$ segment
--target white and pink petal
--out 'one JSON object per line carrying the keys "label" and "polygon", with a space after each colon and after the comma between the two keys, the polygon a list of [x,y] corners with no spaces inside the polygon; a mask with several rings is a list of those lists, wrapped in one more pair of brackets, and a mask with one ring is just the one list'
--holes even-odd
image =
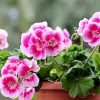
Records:
{"label": "white and pink petal", "polygon": [[35,92],[35,89],[33,88],[24,88],[24,91],[22,92],[19,91],[19,95],[18,96],[19,100],[31,100]]}
{"label": "white and pink petal", "polygon": [[36,60],[32,59],[31,63],[32,61],[32,69],[34,72],[38,72],[40,69],[39,65],[38,65]]}
{"label": "white and pink petal", "polygon": [[38,86],[39,82],[39,80],[38,76],[34,73],[26,77],[22,80],[23,85],[26,87],[34,87]]}

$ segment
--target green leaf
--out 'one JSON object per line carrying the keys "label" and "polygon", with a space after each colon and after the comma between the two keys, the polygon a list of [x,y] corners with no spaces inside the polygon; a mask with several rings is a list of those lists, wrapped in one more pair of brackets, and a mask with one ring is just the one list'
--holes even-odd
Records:
{"label": "green leaf", "polygon": [[78,94],[79,88],[77,83],[76,85],[76,81],[72,86],[69,91],[69,95],[72,97],[76,97]]}
{"label": "green leaf", "polygon": [[40,71],[38,73],[39,77],[42,79],[46,78],[49,74],[51,69],[52,69],[52,66],[46,66],[40,65]]}
{"label": "green leaf", "polygon": [[94,65],[95,65],[95,69],[98,71],[100,71],[100,53],[95,53],[95,55],[94,53],[92,57],[93,61]]}
{"label": "green leaf", "polygon": [[70,73],[73,69],[81,68],[82,67],[78,64],[76,64],[76,65],[68,69],[68,72],[67,70],[66,75]]}
{"label": "green leaf", "polygon": [[52,62],[48,62],[43,64],[46,66],[48,66],[52,65]]}
{"label": "green leaf", "polygon": [[5,65],[0,62],[0,69]]}
{"label": "green leaf", "polygon": [[65,77],[61,80],[62,82],[62,88],[63,88],[67,91],[69,91],[69,95],[72,97],[80,96],[81,97],[85,97],[89,91],[89,90],[93,88],[94,84],[94,83],[93,79],[87,78],[82,78],[70,79],[66,77],[65,79]]}
{"label": "green leaf", "polygon": [[11,53],[7,50],[3,50],[1,51],[0,52],[0,56],[4,56],[3,57],[11,55],[9,54]]}
{"label": "green leaf", "polygon": [[66,76],[63,75],[62,79],[61,77],[62,87],[62,88],[67,91],[69,91],[71,87],[72,86],[74,81],[70,79],[69,80]]}

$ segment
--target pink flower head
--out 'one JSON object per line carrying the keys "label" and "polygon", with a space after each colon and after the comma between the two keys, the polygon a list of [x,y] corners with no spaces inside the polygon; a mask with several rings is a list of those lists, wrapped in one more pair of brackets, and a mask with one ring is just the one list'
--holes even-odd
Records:
{"label": "pink flower head", "polygon": [[32,34],[30,33],[23,33],[21,37],[21,44],[20,48],[23,54],[28,55],[26,56],[30,56],[28,53],[28,48],[30,44],[30,39]]}
{"label": "pink flower head", "polygon": [[36,23],[31,26],[28,32],[28,34],[25,34],[25,32],[22,36],[21,43],[21,51],[26,55],[32,57],[37,60],[44,59],[48,56],[54,56],[58,55],[60,51],[69,47],[72,43],[72,42],[69,38],[69,34],[66,29],[65,31],[64,29],[64,33],[60,28],[61,27],[58,27],[54,30],[51,28],[47,26],[47,22],[44,22],[40,23]]}
{"label": "pink flower head", "polygon": [[83,33],[85,32],[83,32],[85,28],[86,28],[88,23],[88,19],[85,18],[79,22],[79,26],[77,30],[78,34],[82,36],[83,36]]}
{"label": "pink flower head", "polygon": [[39,65],[38,65],[36,60],[34,60],[34,59],[30,61],[31,60],[25,59],[23,60],[22,60],[17,69],[17,72],[20,77],[26,77],[30,75],[34,72],[38,72],[40,69]]}
{"label": "pink flower head", "polygon": [[33,35],[37,38],[38,38],[43,42],[45,42],[44,36],[46,29],[47,31],[49,27],[47,26],[47,22],[42,22],[38,23],[34,23],[31,27],[30,26],[29,33],[33,33],[31,34]]}
{"label": "pink flower head", "polygon": [[22,60],[17,69],[17,72],[20,77],[25,77],[30,74],[30,70],[32,66],[31,61],[27,60],[29,59],[26,59]]}
{"label": "pink flower head", "polygon": [[89,45],[93,47],[98,45],[99,43],[100,45],[100,25],[98,23],[94,22],[89,22],[87,27],[84,31],[83,39],[84,41],[89,43]]}
{"label": "pink flower head", "polygon": [[17,98],[15,97],[19,96],[19,100],[31,100],[33,95],[34,95],[35,90],[36,89],[32,88],[38,86],[39,82],[39,79],[35,72],[38,72],[40,70],[39,65],[38,65],[36,60],[32,59],[31,61],[27,59],[20,60],[19,57],[15,56],[10,56],[12,57],[9,57],[5,65],[1,70],[1,73],[2,75],[0,79],[0,84],[1,94],[5,96],[6,97],[13,98]]}
{"label": "pink flower head", "polygon": [[15,56],[10,56],[12,57],[8,57],[8,59],[4,66],[1,70],[1,73],[2,75],[11,74],[17,75],[17,68],[19,64],[20,60],[19,62],[19,57]]}
{"label": "pink flower head", "polygon": [[57,30],[50,31],[46,33],[48,34],[45,34],[45,39],[47,44],[46,47],[46,51],[49,57],[50,56],[54,56],[58,55],[60,51],[64,49],[64,45],[63,41],[64,39],[64,35],[62,31],[58,26],[56,29]]}
{"label": "pink flower head", "polygon": [[18,89],[19,87],[17,77],[11,74],[6,74],[8,75],[3,75],[0,79],[0,84],[1,94],[5,96],[6,97],[12,98],[16,98],[18,95]]}
{"label": "pink flower head", "polygon": [[[19,100],[31,100],[35,92],[35,89],[33,88],[27,88],[23,87],[23,88],[20,92],[19,90],[19,95],[18,96]],[[23,91],[22,92],[22,90],[23,90]]]}
{"label": "pink flower head", "polygon": [[39,29],[44,30],[47,26],[47,22],[39,22],[41,23],[36,23],[31,26],[29,30],[29,31],[33,31],[37,29]]}
{"label": "pink flower head", "polygon": [[7,62],[3,68],[1,70],[1,75],[5,75],[10,74],[17,75],[17,67],[18,65],[13,63],[9,63]]}
{"label": "pink flower head", "polygon": [[34,87],[38,86],[39,82],[39,80],[38,76],[34,73],[32,74],[31,74],[26,77],[22,80],[23,85],[26,87]]}
{"label": "pink flower head", "polygon": [[0,48],[1,50],[7,48],[8,48],[8,44],[7,40],[8,34],[5,30],[1,29],[0,30]]}
{"label": "pink flower head", "polygon": [[65,29],[63,30],[64,36],[64,41],[63,41],[65,45],[65,49],[66,49],[72,45],[72,42],[70,38],[69,39],[70,35],[68,31],[66,30],[68,29]]}
{"label": "pink flower head", "polygon": [[29,47],[29,54],[35,58],[33,59],[39,59],[37,60],[41,59],[45,59],[47,54],[46,55],[46,50],[44,44],[40,39],[35,37],[36,36],[32,36],[31,38],[31,42],[32,42],[30,46]]}
{"label": "pink flower head", "polygon": [[40,67],[36,64],[38,63],[34,61],[30,61],[26,59],[24,59],[20,65],[18,67],[17,72],[20,77],[22,77],[22,82],[25,87],[34,87],[38,86],[39,80],[38,76],[34,73],[32,72],[37,71],[40,69],[37,67]]}

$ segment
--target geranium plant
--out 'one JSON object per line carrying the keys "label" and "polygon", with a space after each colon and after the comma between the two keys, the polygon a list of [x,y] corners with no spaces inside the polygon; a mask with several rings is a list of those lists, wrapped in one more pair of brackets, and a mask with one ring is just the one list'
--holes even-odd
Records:
{"label": "geranium plant", "polygon": [[[0,30],[0,62],[1,71],[0,86],[1,94],[5,96],[13,99],[18,97],[19,100],[31,100],[35,92],[35,91],[39,90],[42,85],[43,82],[46,81],[54,82],[59,81],[62,83],[62,87],[65,91],[69,91],[69,96],[74,97],[78,96],[83,97],[87,96],[89,92],[96,93],[100,93],[100,55],[99,51],[100,37],[100,12],[96,12],[89,20],[85,18],[79,22],[79,27],[74,31],[77,32],[73,34],[71,39],[70,40],[70,35],[66,28],[62,30],[59,26],[55,29],[50,28],[52,27],[48,27],[47,22],[36,23],[31,26],[29,30],[25,33],[22,34],[21,39],[21,44],[20,49],[17,49],[13,51],[1,50],[8,47],[7,38],[7,32],[3,30]],[[80,39],[80,45],[72,43],[73,39]],[[85,47],[83,47],[83,41],[87,42],[91,48],[90,49]]]}

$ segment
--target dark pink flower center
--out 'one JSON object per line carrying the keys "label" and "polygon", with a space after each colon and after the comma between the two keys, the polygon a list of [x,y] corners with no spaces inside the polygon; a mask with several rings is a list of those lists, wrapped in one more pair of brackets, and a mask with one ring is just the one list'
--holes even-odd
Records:
{"label": "dark pink flower center", "polygon": [[57,42],[56,39],[53,38],[53,39],[49,41],[49,45],[52,46],[56,46]]}
{"label": "dark pink flower center", "polygon": [[42,50],[41,44],[40,46],[39,44],[35,47],[37,47],[37,50]]}
{"label": "dark pink flower center", "polygon": [[14,89],[16,87],[16,83],[11,81],[10,80],[7,84],[7,85],[10,89]]}

